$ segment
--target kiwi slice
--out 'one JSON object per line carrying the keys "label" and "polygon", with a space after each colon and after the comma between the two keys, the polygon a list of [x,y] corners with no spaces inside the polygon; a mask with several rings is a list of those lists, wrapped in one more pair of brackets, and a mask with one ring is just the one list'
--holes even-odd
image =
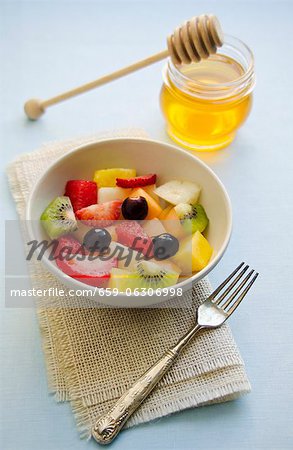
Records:
{"label": "kiwi slice", "polygon": [[196,232],[196,231],[203,232],[207,226],[209,222],[209,220],[204,209],[202,205],[198,204],[189,204],[181,203],[175,206],[175,210],[182,224],[186,231],[192,234]]}
{"label": "kiwi slice", "polygon": [[176,284],[179,276],[178,272],[172,271],[169,267],[164,267],[149,261],[141,261],[137,263],[136,280],[136,287],[149,289],[149,288],[156,289],[168,287]]}
{"label": "kiwi slice", "polygon": [[42,214],[40,218],[42,224],[47,233],[51,239],[55,239],[64,234],[66,234],[76,230],[77,226],[77,222],[74,213],[71,202],[69,197],[61,196],[54,199],[46,208]]}

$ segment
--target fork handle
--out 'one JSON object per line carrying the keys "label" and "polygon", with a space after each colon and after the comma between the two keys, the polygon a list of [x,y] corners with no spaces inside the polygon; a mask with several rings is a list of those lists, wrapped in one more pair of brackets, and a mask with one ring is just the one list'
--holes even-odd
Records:
{"label": "fork handle", "polygon": [[134,412],[141,404],[166,373],[175,361],[183,349],[192,338],[202,327],[198,325],[191,328],[177,343],[176,345],[168,350],[161,359],[160,359],[138,379],[130,389],[124,393],[111,409],[104,415],[99,418],[92,428],[92,434],[95,440],[101,444],[109,444],[117,435],[123,427],[126,422]]}

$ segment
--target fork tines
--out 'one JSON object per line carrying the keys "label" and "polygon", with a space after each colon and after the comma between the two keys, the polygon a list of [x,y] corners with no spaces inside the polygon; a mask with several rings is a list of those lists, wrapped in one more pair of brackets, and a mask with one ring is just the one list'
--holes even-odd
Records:
{"label": "fork tines", "polygon": [[[232,314],[239,305],[255,281],[259,274],[253,270],[255,269],[250,270],[246,276],[244,276],[250,267],[243,262],[219,285],[219,287],[210,295],[209,299],[229,315]],[[226,286],[226,288],[223,292],[223,290]],[[231,294],[228,296],[229,292]]]}

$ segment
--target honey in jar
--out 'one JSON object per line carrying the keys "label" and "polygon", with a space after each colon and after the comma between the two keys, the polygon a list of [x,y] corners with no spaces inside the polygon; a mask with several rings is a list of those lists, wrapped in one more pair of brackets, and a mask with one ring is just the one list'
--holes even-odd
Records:
{"label": "honey in jar", "polygon": [[167,125],[167,132],[174,141],[187,148],[199,151],[209,151],[223,148],[232,142],[236,134],[237,129],[242,125],[249,113],[252,103],[252,92],[255,82],[253,55],[247,46],[236,38],[225,36],[224,44],[217,53],[199,62],[175,67],[170,58],[164,71],[164,81],[160,95],[161,106]]}

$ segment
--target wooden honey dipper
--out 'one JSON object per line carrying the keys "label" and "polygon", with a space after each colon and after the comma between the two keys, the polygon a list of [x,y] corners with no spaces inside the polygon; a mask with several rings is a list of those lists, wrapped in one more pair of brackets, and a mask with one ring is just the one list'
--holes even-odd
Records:
{"label": "wooden honey dipper", "polygon": [[193,18],[186,22],[175,30],[174,33],[167,38],[167,49],[140,61],[85,84],[60,94],[47,100],[33,99],[28,100],[24,106],[25,112],[29,119],[36,120],[45,112],[46,108],[75,96],[83,93],[114,80],[159,61],[169,56],[175,65],[188,64],[208,58],[212,54],[216,53],[218,47],[222,46],[223,42],[223,35],[220,24],[216,16],[204,14]]}

